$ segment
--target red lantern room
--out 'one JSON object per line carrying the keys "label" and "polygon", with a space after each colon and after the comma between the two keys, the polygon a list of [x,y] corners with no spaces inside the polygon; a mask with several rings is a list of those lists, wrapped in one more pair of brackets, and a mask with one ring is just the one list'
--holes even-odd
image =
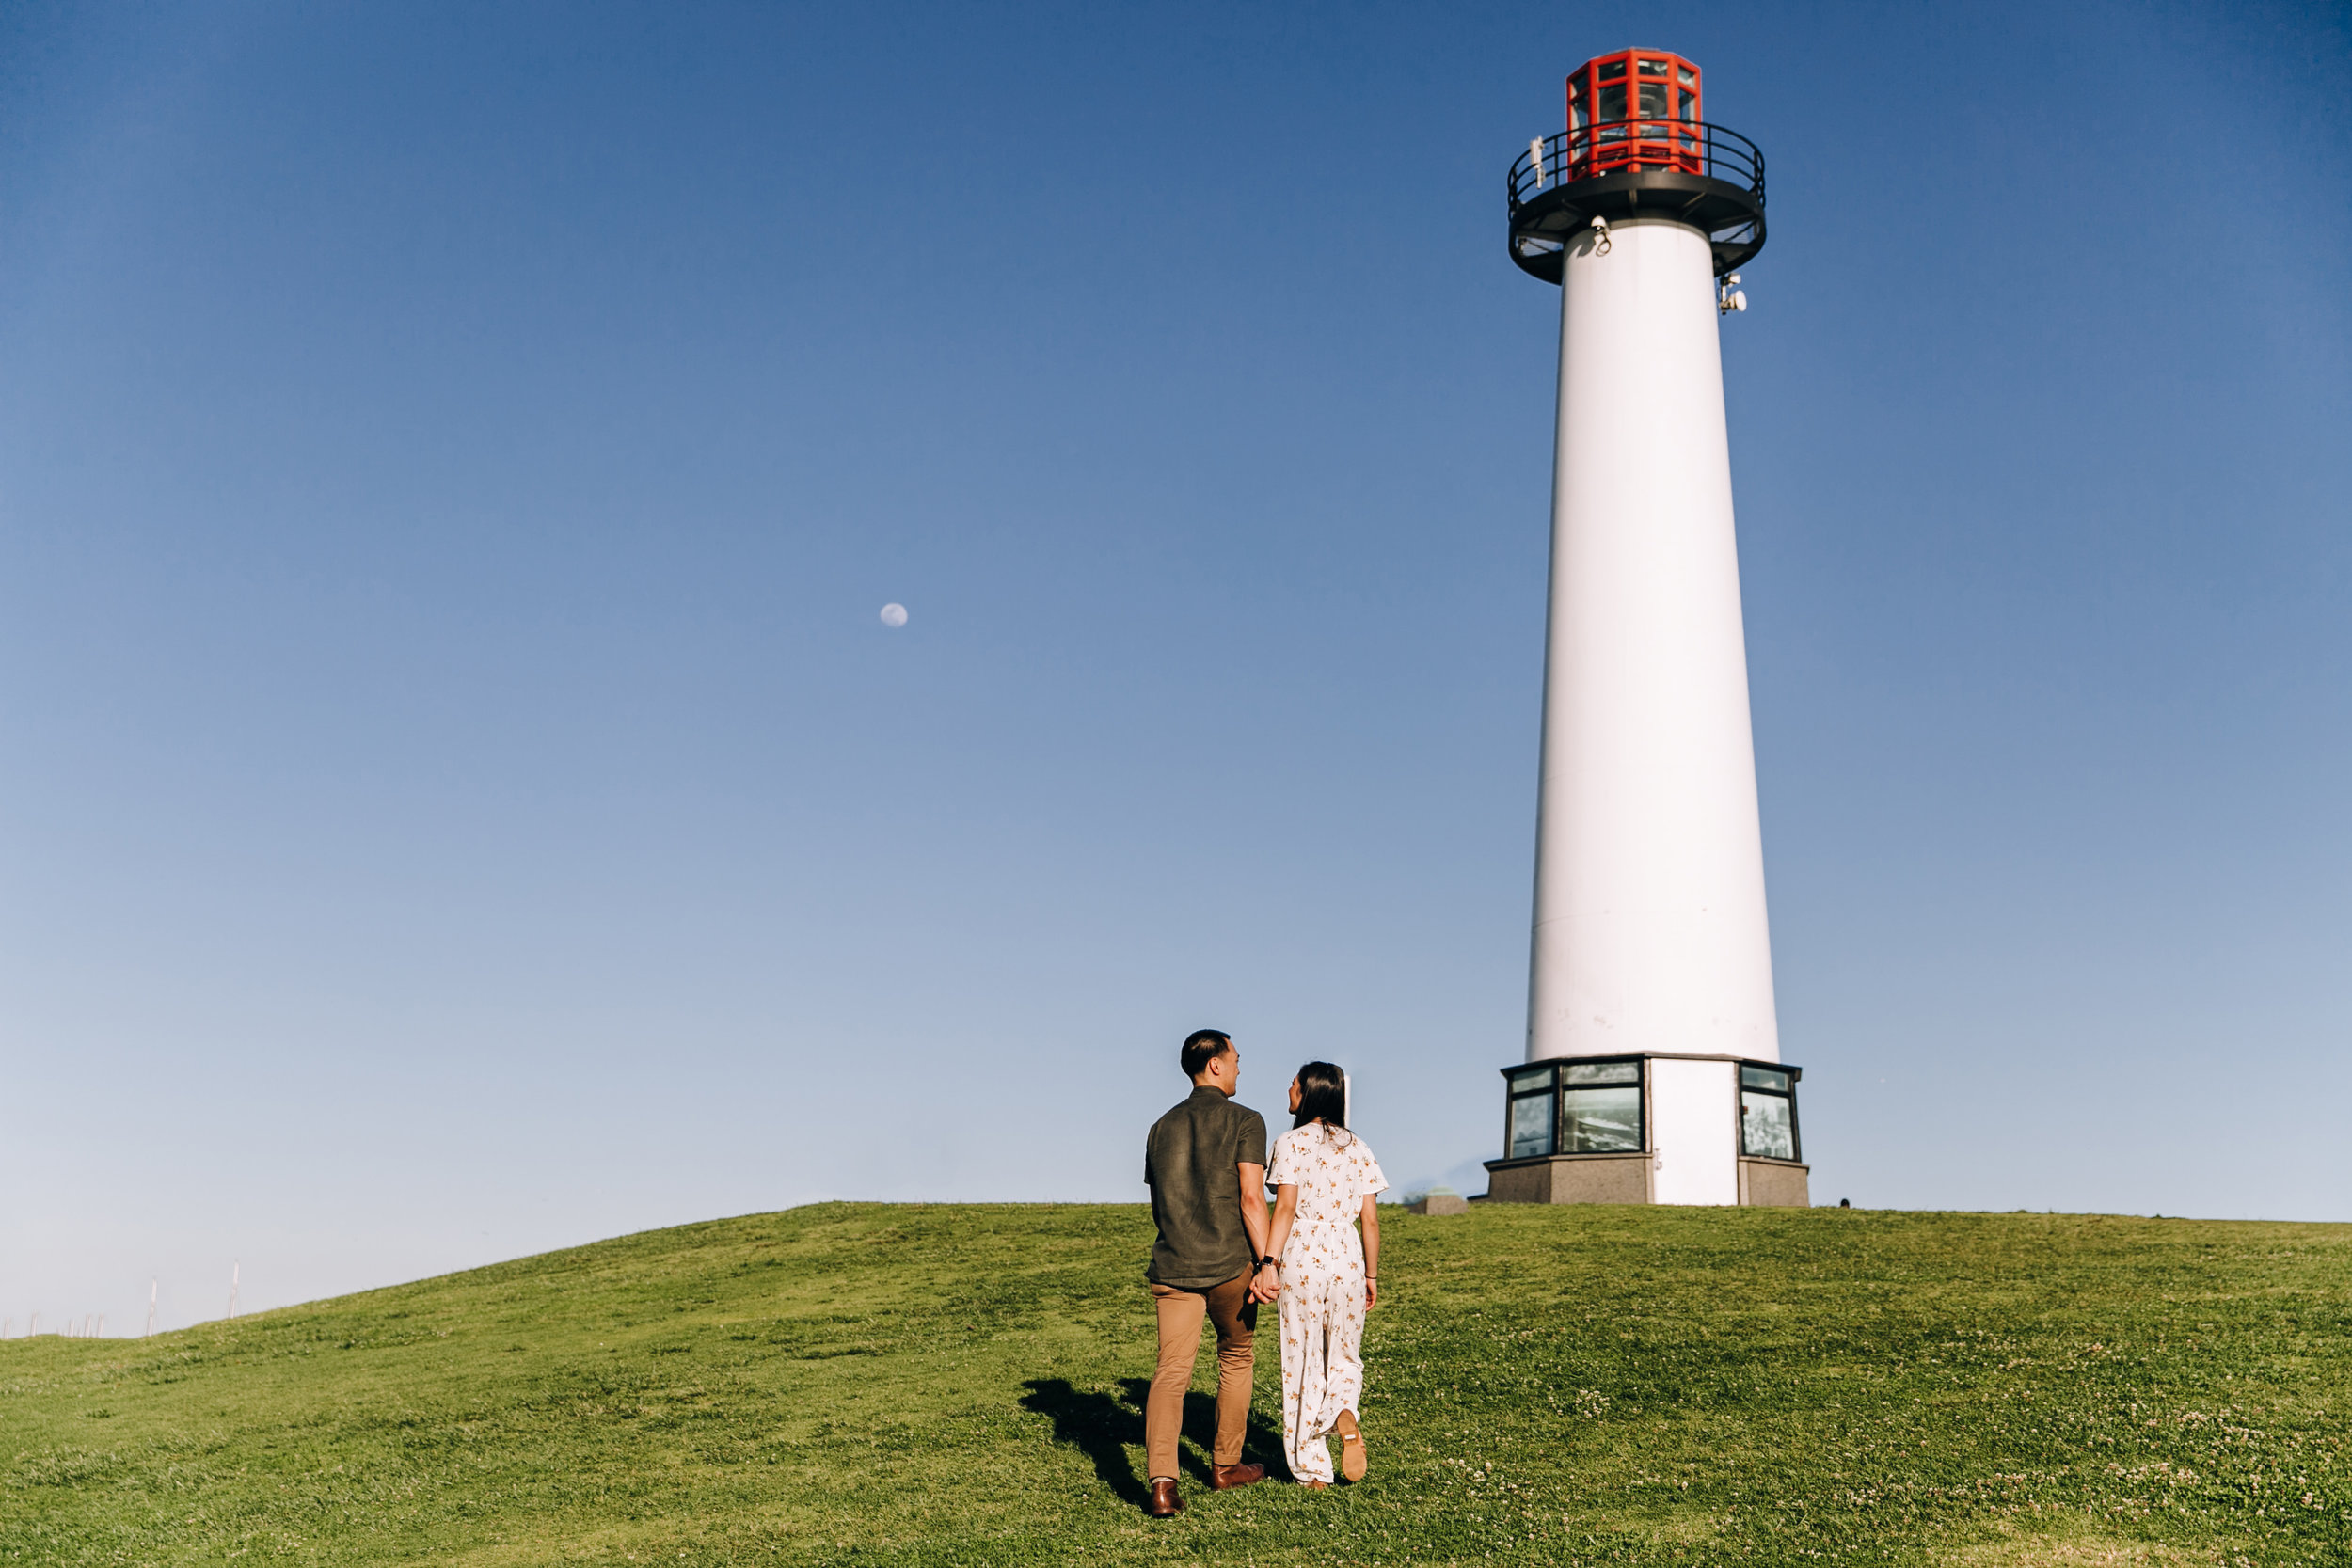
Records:
{"label": "red lantern room", "polygon": [[1635,49],[1601,55],[1587,62],[1567,77],[1568,179],[1579,180],[1618,170],[1672,169],[1693,174],[1706,173],[1701,137],[1701,72],[1693,63],[1666,51]]}

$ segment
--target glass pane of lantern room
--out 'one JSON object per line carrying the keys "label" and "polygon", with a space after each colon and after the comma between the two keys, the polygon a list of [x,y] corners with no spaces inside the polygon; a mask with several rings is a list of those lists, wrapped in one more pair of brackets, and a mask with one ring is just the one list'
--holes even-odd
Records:
{"label": "glass pane of lantern room", "polygon": [[1621,82],[1613,84],[1605,84],[1599,88],[1597,119],[1602,122],[1622,120],[1628,118],[1626,111],[1627,100],[1626,86]]}
{"label": "glass pane of lantern room", "polygon": [[1669,117],[1668,85],[1662,81],[1639,83],[1638,93],[1639,112],[1640,118],[1663,119]]}

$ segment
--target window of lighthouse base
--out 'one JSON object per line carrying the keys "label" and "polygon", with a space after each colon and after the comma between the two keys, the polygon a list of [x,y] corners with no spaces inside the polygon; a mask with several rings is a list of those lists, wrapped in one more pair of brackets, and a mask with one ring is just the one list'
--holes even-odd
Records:
{"label": "window of lighthouse base", "polygon": [[1567,1153],[1639,1152],[1644,1147],[1641,1061],[1635,1060],[1570,1063],[1562,1069],[1561,1148]]}
{"label": "window of lighthouse base", "polygon": [[1549,1066],[1511,1075],[1509,1082],[1508,1157],[1518,1159],[1553,1153],[1554,1069]]}
{"label": "window of lighthouse base", "polygon": [[1794,1074],[1788,1071],[1745,1064],[1740,1069],[1740,1135],[1742,1155],[1796,1162],[1801,1158],[1794,1094]]}
{"label": "window of lighthouse base", "polygon": [[1522,1159],[1561,1154],[1635,1154],[1645,1148],[1642,1059],[1634,1057],[1606,1060],[1571,1060],[1510,1070],[1508,1076],[1507,1158]]}

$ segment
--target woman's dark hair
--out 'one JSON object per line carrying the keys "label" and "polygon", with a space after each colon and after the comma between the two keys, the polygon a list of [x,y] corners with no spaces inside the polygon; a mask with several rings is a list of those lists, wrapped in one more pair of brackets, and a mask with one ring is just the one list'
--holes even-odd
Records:
{"label": "woman's dark hair", "polygon": [[1301,1127],[1319,1119],[1331,1129],[1345,1130],[1346,1093],[1344,1073],[1335,1064],[1320,1061],[1310,1061],[1297,1069],[1296,1077],[1300,1092],[1300,1103],[1294,1121],[1294,1127]]}

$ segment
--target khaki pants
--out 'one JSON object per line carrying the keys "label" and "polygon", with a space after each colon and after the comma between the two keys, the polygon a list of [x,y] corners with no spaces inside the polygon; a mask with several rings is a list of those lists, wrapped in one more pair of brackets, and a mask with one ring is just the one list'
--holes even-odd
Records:
{"label": "khaki pants", "polygon": [[1204,1314],[1216,1331],[1218,1375],[1217,1419],[1213,1463],[1219,1467],[1240,1464],[1252,1387],[1253,1346],[1256,1304],[1247,1299],[1251,1275],[1247,1272],[1229,1282],[1200,1290],[1152,1284],[1157,1318],[1158,1357],[1146,1408],[1147,1476],[1152,1480],[1176,1478],[1184,1406],[1198,1355]]}

